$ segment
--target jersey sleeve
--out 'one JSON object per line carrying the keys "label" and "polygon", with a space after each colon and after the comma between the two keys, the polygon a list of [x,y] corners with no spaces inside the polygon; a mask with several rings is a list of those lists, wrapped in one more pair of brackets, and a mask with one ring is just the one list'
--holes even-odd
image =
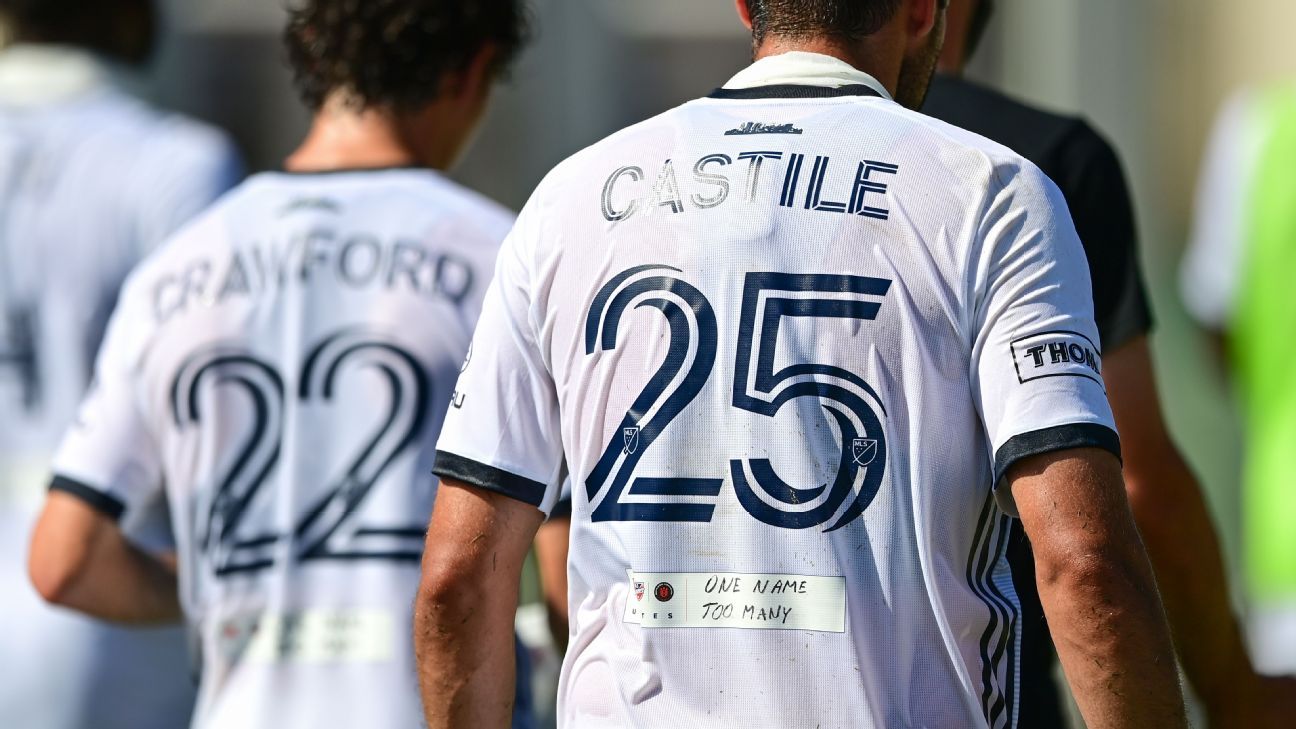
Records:
{"label": "jersey sleeve", "polygon": [[1098,447],[1120,456],[1119,441],[1101,375],[1102,363],[1086,259],[1059,189],[1032,165],[1008,175],[1001,189],[991,197],[981,223],[972,264],[975,313],[971,369],[973,394],[993,449],[995,494],[1007,514],[1017,514],[1009,489],[999,487],[1011,465],[1027,457],[1073,448]]}
{"label": "jersey sleeve", "polygon": [[140,399],[139,354],[152,329],[151,320],[133,304],[128,285],[122,304],[114,313],[96,363],[94,380],[83,401],[76,419],[64,437],[53,463],[53,479],[49,489],[72,494],[112,518],[133,520],[142,517],[158,498],[163,486],[161,454],[146,419]]}
{"label": "jersey sleeve", "polygon": [[538,334],[543,316],[529,258],[540,233],[530,204],[504,243],[483,306],[482,313],[437,446],[435,474],[499,493],[532,505],[548,515],[558,499],[563,461],[557,393]]}
{"label": "jersey sleeve", "polygon": [[1131,198],[1125,174],[1114,149],[1087,124],[1079,122],[1062,154],[1064,173],[1057,182],[1062,189],[1088,260],[1091,277],[1096,322],[1104,351],[1111,352],[1135,338],[1148,334],[1154,324],[1139,260],[1137,234]]}

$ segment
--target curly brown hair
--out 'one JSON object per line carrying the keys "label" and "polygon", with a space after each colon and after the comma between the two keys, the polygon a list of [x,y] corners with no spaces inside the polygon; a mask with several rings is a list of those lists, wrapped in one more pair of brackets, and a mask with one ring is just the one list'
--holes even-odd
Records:
{"label": "curly brown hair", "polygon": [[344,90],[353,103],[366,108],[414,109],[434,101],[440,94],[444,74],[465,69],[482,47],[489,44],[497,50],[492,71],[498,75],[506,71],[529,37],[529,26],[523,0],[306,0],[290,8],[284,39],[296,86],[305,104],[317,111],[333,91]]}

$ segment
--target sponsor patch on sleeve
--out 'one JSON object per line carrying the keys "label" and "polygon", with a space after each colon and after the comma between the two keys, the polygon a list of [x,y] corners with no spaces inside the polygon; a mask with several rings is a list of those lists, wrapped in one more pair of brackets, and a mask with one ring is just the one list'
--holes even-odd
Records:
{"label": "sponsor patch on sleeve", "polygon": [[1019,381],[1023,384],[1038,379],[1063,376],[1085,377],[1101,384],[1102,363],[1099,348],[1087,337],[1077,332],[1060,330],[1035,334],[1015,340],[1010,344]]}

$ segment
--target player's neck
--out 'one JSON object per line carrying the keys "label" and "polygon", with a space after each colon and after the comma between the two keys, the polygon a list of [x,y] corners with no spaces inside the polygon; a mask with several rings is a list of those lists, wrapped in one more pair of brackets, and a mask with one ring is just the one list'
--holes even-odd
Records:
{"label": "player's neck", "polygon": [[390,111],[370,109],[360,110],[331,98],[315,116],[305,140],[285,161],[285,169],[295,172],[319,172],[352,169],[365,169],[399,167],[424,167],[434,169],[446,169],[453,163],[459,148],[457,134],[431,135],[413,133],[418,125]]}
{"label": "player's neck", "polygon": [[756,60],[795,51],[821,54],[841,60],[877,79],[893,96],[897,89],[901,68],[902,54],[886,45],[895,42],[881,34],[877,34],[864,43],[850,43],[828,37],[810,38],[793,38],[770,36],[761,43],[754,55]]}

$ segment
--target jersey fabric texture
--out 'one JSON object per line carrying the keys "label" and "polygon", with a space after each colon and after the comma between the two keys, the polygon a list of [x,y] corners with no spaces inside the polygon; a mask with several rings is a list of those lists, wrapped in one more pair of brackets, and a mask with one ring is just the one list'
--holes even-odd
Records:
{"label": "jersey fabric texture", "polygon": [[1085,258],[1059,192],[1034,166],[998,144],[897,106],[873,78],[829,57],[797,53],[761,60],[713,94],[614,135],[562,163],[536,190],[505,244],[438,451],[436,473],[508,495],[549,512],[569,472],[574,507],[569,565],[572,637],[559,686],[560,726],[1011,727],[1019,723],[1020,607],[1004,555],[1014,507],[1008,488],[993,488],[1013,462],[1030,455],[1082,446],[1120,449],[1103,389]]}
{"label": "jersey fabric texture", "polygon": [[[188,721],[194,697],[182,631],[121,629],[45,605],[32,588],[26,570],[27,543],[39,509],[51,456],[85,392],[108,315],[129,270],[168,235],[238,181],[239,157],[225,134],[193,121],[156,110],[116,90],[104,66],[88,55],[68,48],[16,46],[0,51],[0,595],[0,624],[18,627],[0,635],[0,651],[7,669],[0,685],[0,726],[37,726],[46,729],[171,729]],[[131,537],[157,547],[168,541],[163,519],[141,512],[126,528]]]}
{"label": "jersey fabric texture", "polygon": [[422,718],[409,629],[424,535],[435,493],[433,449],[511,213],[430,171],[394,169],[297,175],[270,173],[253,177],[184,229],[130,276],[97,365],[97,382],[57,455],[53,488],[77,495],[110,515],[131,513],[166,488],[179,549],[182,605],[201,646],[201,682],[195,727],[419,726]]}
{"label": "jersey fabric texture", "polygon": [[[998,92],[962,78],[938,75],[934,80],[923,109],[925,113],[1003,144],[1035,164],[1061,188],[1086,254],[1091,274],[1096,321],[1104,351],[1109,353],[1137,337],[1149,334],[1153,323],[1140,269],[1132,202],[1125,176],[1114,149],[1085,121],[1036,109]],[[1055,653],[1038,593],[1033,556],[1029,542],[1018,523],[1010,536],[1009,553],[1016,588],[1023,605],[1022,631],[1023,635],[1021,726],[1064,726],[1067,721],[1061,692],[1054,678]]]}
{"label": "jersey fabric texture", "polygon": [[1296,385],[1291,376],[1296,315],[1288,279],[1296,264],[1296,140],[1296,89],[1283,88],[1247,93],[1232,102],[1220,119],[1203,171],[1196,229],[1185,267],[1185,301],[1202,322],[1229,333],[1229,353],[1247,435],[1243,478],[1244,550],[1249,590],[1253,603],[1252,623],[1257,663],[1275,672],[1296,670],[1296,535],[1290,527],[1296,512],[1296,492],[1290,476],[1296,468]]}

